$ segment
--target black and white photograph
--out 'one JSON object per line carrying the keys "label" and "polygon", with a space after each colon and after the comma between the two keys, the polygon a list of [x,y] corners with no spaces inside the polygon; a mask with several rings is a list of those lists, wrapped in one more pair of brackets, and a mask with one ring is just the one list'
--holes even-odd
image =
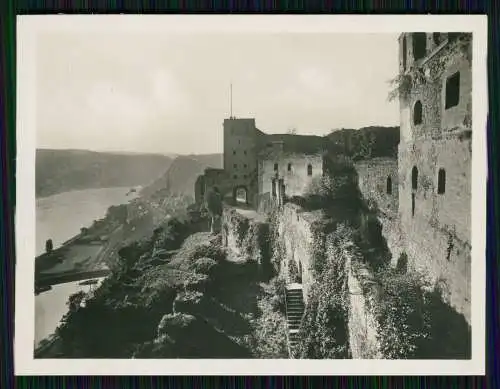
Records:
{"label": "black and white photograph", "polygon": [[484,370],[486,127],[486,18],[479,16],[416,16],[370,17],[336,16],[333,22],[324,17],[190,16],[61,16],[18,17],[18,169],[16,231],[18,252],[16,275],[16,367],[25,374],[160,374],[273,372],[329,372],[333,374],[481,374]]}

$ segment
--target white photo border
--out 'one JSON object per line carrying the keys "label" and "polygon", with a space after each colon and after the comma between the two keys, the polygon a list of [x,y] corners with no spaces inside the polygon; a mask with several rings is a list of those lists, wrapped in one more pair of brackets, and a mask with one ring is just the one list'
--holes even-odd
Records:
{"label": "white photo border", "polygon": [[[16,240],[16,272],[14,358],[16,375],[345,375],[485,375],[486,203],[487,155],[486,131],[488,107],[487,86],[487,15],[238,15],[26,15],[17,17],[17,182],[15,226]],[[36,79],[36,35],[44,32],[97,31],[108,32],[112,32],[199,33],[349,33],[364,34],[368,33],[437,32],[473,32],[473,112],[471,229],[472,233],[471,290],[472,358],[468,360],[334,360],[190,359],[35,359],[33,355],[34,347],[35,306],[34,291],[35,219]]]}

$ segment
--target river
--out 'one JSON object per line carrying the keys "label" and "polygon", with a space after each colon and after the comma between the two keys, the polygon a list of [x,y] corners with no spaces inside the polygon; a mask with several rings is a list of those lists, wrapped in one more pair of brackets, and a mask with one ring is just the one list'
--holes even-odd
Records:
{"label": "river", "polygon": [[[67,192],[43,198],[36,199],[36,251],[37,255],[44,252],[46,239],[53,239],[54,249],[81,231],[81,227],[90,226],[94,220],[104,217],[108,208],[112,205],[117,205],[126,203],[135,196],[127,195],[131,188],[107,188],[103,189],[93,189]],[[67,310],[66,303],[70,295],[81,290],[88,291],[90,286],[81,286],[80,281],[57,285],[50,290],[35,297],[35,345],[43,339],[52,334]]]}

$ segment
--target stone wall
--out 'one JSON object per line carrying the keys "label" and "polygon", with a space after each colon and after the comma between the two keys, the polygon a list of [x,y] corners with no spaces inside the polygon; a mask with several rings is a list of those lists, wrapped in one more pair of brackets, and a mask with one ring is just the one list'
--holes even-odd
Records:
{"label": "stone wall", "polygon": [[303,212],[300,207],[294,204],[287,203],[279,214],[277,222],[278,239],[281,239],[285,250],[284,256],[282,259],[281,268],[285,276],[288,274],[288,265],[289,261],[294,261],[301,273],[304,297],[306,303],[310,287],[314,281],[313,268],[314,264],[315,246],[315,239],[313,229],[313,223],[321,219],[323,215],[319,212]]}
{"label": "stone wall", "polygon": [[373,308],[376,302],[370,299],[370,294],[363,291],[363,288],[369,288],[374,286],[372,274],[368,271],[366,267],[353,266],[351,253],[345,252],[345,258],[347,263],[348,275],[348,291],[349,297],[348,301],[349,309],[348,321],[349,335],[349,343],[351,354],[353,359],[378,359],[382,358],[378,336],[378,326]]}
{"label": "stone wall", "polygon": [[226,206],[223,211],[222,222],[222,237],[223,245],[227,250],[228,258],[233,261],[254,261],[261,266],[262,270],[267,270],[270,263],[270,241],[269,224],[261,220],[246,217],[239,213],[233,208]]}
{"label": "stone wall", "polygon": [[[443,40],[439,45],[428,45],[427,55],[415,63],[421,68],[421,78],[411,90],[409,96],[400,99],[400,128],[401,134],[400,138],[403,143],[422,137],[440,138],[448,134],[464,128],[471,129],[472,97],[471,45],[458,46],[455,42],[448,42],[445,34]],[[450,107],[446,107],[446,85],[448,78],[458,72],[460,74],[459,79],[458,104]],[[405,38],[409,62],[406,69],[400,68],[403,73],[414,61],[411,57],[412,34],[407,34]],[[415,107],[417,102],[422,103],[421,122],[415,121]],[[400,57],[403,57],[403,36],[400,41]]]}
{"label": "stone wall", "polygon": [[[398,163],[400,236],[407,254],[410,267],[420,271],[439,284],[444,292],[444,300],[460,313],[470,322],[470,294],[471,204],[471,110],[472,94],[471,47],[470,42],[459,44],[446,36],[440,44],[430,45],[428,41],[426,56],[416,63],[420,66],[422,79],[412,88],[408,97],[401,100],[401,142],[399,146]],[[447,106],[447,82],[455,74],[459,74],[458,88],[453,106]],[[416,121],[416,105],[419,101],[422,105],[421,122]],[[407,35],[408,54],[412,43],[412,35]]]}
{"label": "stone wall", "polygon": [[[260,195],[269,193],[272,198],[278,198],[280,194],[279,183],[281,179],[284,186],[284,195],[288,197],[295,196],[300,196],[304,194],[315,177],[321,177],[323,174],[323,157],[320,153],[311,155],[294,153],[283,153],[279,151],[259,160],[259,166],[258,170],[259,174],[258,180],[259,186],[258,190]],[[308,173],[308,166],[311,165],[310,176]],[[275,183],[275,189],[273,192],[273,180]]]}
{"label": "stone wall", "polygon": [[[327,262],[331,264],[340,258],[329,258],[339,253],[338,247],[332,248],[332,242],[327,235],[320,235],[315,225],[323,220],[324,216],[323,212],[304,212],[295,204],[286,204],[278,218],[278,237],[284,245],[284,255],[282,259],[281,268],[285,275],[288,270],[287,265],[290,260],[295,261],[298,269],[302,269],[302,283],[305,302],[308,303],[309,292],[314,281],[314,262],[319,254],[317,249],[322,250]],[[347,272],[347,285],[348,295],[346,300],[348,315],[349,341],[351,352],[353,358],[376,358],[380,356],[377,334],[377,324],[373,310],[374,302],[369,300],[368,294],[364,293],[362,288],[367,288],[371,280],[371,273],[359,265],[359,260],[356,256],[357,251],[352,244],[341,250],[341,256],[340,261],[346,264],[345,268]]]}
{"label": "stone wall", "polygon": [[257,193],[257,146],[259,134],[256,128],[255,119],[237,119],[233,118],[224,120],[224,171],[226,172],[230,187],[233,191],[239,188],[244,188],[247,192],[247,199],[251,204]]}
{"label": "stone wall", "polygon": [[[470,322],[470,280],[471,220],[471,167],[470,140],[448,139],[450,140],[430,141],[420,140],[404,149],[400,144],[400,188],[399,197],[401,225],[410,266],[425,273],[433,280],[439,281],[445,292],[443,298]],[[442,194],[437,193],[438,169],[444,169],[446,173],[445,190]],[[411,173],[414,165],[418,170],[417,189],[413,191]],[[412,213],[413,201],[415,209]]]}
{"label": "stone wall", "polygon": [[358,176],[358,184],[361,192],[365,199],[375,202],[382,213],[388,217],[394,217],[397,215],[399,198],[398,193],[398,165],[396,159],[384,158],[375,158],[369,160],[356,162],[355,166]]}

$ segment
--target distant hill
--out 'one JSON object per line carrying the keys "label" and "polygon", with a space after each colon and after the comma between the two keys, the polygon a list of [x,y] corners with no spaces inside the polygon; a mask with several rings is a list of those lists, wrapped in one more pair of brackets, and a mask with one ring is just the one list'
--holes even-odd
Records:
{"label": "distant hill", "polygon": [[174,160],[167,171],[162,176],[146,187],[141,191],[141,195],[146,196],[158,195],[164,193],[188,195],[194,198],[194,192],[195,182],[198,176],[204,173],[205,168],[209,167],[218,168],[222,168],[222,154],[211,154],[209,155],[201,155],[179,156]]}
{"label": "distant hill", "polygon": [[355,160],[359,160],[368,158],[383,157],[397,158],[398,146],[400,138],[399,127],[392,127],[372,126],[358,129],[341,129],[332,131],[326,138],[328,139],[328,148],[332,151],[346,155]]}
{"label": "distant hill", "polygon": [[97,188],[147,185],[166,171],[172,162],[172,158],[163,155],[147,154],[99,152],[81,150],[65,150],[37,149],[36,154],[36,197],[43,197],[67,191]]}
{"label": "distant hill", "polygon": [[188,158],[191,158],[199,162],[203,165],[207,167],[218,168],[223,168],[223,154],[202,154],[198,155],[187,155]]}

